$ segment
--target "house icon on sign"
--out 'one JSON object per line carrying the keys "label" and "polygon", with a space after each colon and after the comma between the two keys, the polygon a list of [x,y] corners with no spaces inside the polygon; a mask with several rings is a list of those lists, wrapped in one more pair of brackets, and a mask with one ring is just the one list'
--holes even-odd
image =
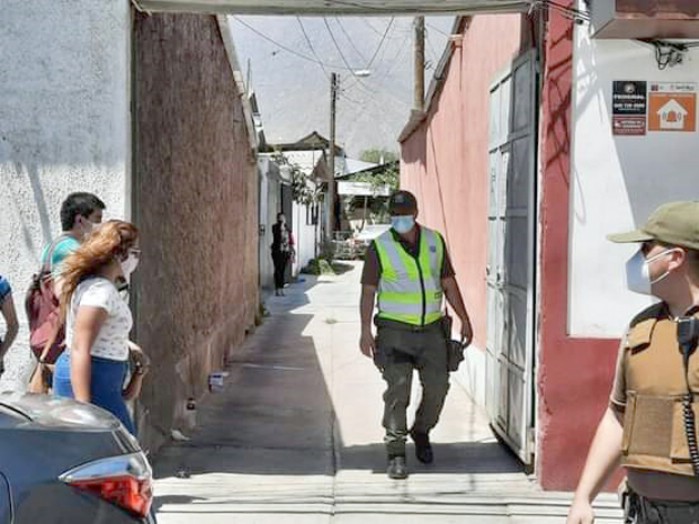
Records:
{"label": "house icon on sign", "polygon": [[685,118],[689,115],[689,111],[683,107],[676,99],[671,99],[657,111],[660,121],[660,125],[661,129],[674,130],[685,130]]}

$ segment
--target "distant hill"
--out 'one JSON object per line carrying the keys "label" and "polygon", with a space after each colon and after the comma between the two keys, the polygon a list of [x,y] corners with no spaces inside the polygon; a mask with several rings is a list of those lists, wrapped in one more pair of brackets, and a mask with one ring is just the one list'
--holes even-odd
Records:
{"label": "distant hill", "polygon": [[[397,136],[407,121],[413,103],[413,19],[373,17],[360,18],[230,17],[236,48],[244,73],[251,64],[252,86],[258,98],[266,136],[269,142],[292,142],[315,130],[329,137],[330,85],[329,74],[336,71],[341,77],[341,93],[337,107],[337,140],[351,156],[356,156],[363,150],[377,146],[398,152]],[[453,17],[427,17],[426,59],[429,63],[425,81],[428,86],[436,65],[443,51],[453,23]],[[370,70],[371,74],[365,78],[354,76],[350,70]],[[283,46],[310,59],[299,57],[279,46]],[[322,68],[318,61],[327,64]]]}

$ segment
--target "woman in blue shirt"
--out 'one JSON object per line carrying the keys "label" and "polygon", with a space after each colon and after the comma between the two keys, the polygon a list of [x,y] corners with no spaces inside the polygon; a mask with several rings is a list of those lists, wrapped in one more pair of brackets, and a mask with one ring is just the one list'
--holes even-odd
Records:
{"label": "woman in blue shirt", "polygon": [[4,277],[0,276],[0,312],[4,319],[6,326],[6,331],[4,337],[0,339],[0,376],[4,371],[4,365],[3,361],[4,357],[14,341],[18,333],[19,325],[13,300],[11,288],[8,281]]}

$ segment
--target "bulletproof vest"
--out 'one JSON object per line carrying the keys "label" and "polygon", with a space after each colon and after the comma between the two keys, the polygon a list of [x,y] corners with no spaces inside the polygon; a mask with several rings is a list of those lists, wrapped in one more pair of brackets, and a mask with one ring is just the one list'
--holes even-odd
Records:
{"label": "bulletproof vest", "polygon": [[[694,476],[691,464],[682,410],[682,397],[687,391],[687,383],[682,353],[677,338],[677,322],[671,318],[665,304],[657,304],[647,309],[635,318],[626,337],[624,353],[624,366],[627,403],[624,418],[624,428],[622,446],[622,466],[690,476]],[[695,393],[699,393],[699,352],[695,351],[689,359],[689,386]],[[693,405],[695,419],[699,420],[699,402],[695,401]]]}

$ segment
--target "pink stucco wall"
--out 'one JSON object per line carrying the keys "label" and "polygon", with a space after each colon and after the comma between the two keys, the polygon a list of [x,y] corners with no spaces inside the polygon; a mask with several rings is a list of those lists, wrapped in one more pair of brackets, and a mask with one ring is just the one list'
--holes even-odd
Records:
{"label": "pink stucco wall", "polygon": [[475,345],[485,349],[486,335],[486,296],[485,273],[488,249],[487,227],[488,183],[489,88],[498,73],[506,67],[520,50],[521,15],[485,15],[474,17],[462,32],[464,36],[462,47],[456,47],[446,72],[442,91],[433,101],[424,122],[402,143],[401,186],[416,193],[420,206],[419,222],[442,232],[447,241],[460,284],[475,330]]}

